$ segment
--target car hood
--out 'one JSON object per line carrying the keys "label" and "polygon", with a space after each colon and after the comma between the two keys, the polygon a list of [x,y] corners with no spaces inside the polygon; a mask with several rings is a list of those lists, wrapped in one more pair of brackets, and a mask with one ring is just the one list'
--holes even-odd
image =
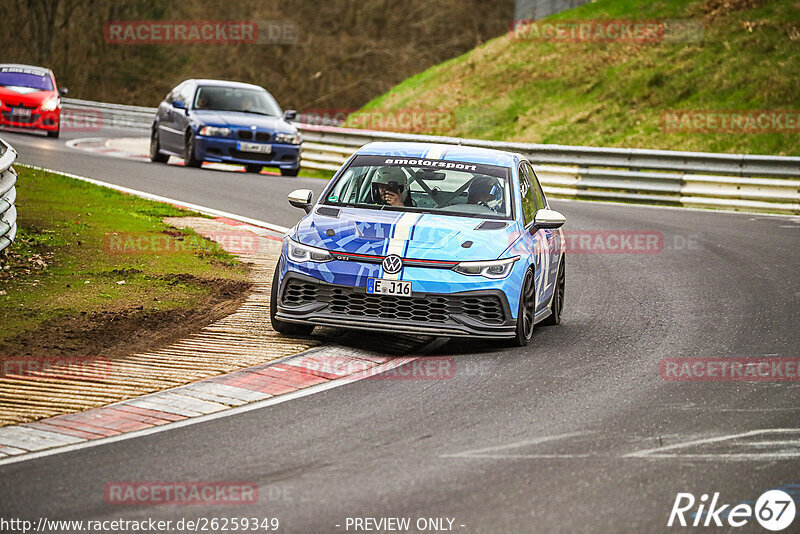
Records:
{"label": "car hood", "polygon": [[6,86],[0,86],[0,100],[6,105],[16,106],[20,105],[31,106],[40,106],[44,101],[57,95],[56,91],[44,91],[26,87]]}
{"label": "car hood", "polygon": [[215,111],[194,110],[192,113],[193,118],[205,125],[225,127],[246,128],[250,128],[253,126],[260,130],[267,130],[284,133],[296,133],[296,128],[279,117],[274,117],[247,113]]}
{"label": "car hood", "polygon": [[[512,221],[502,221],[506,226],[496,229],[476,230],[486,220],[478,218],[367,209],[322,207],[322,213],[316,208],[296,226],[291,237],[299,242],[333,251],[385,256],[391,239],[397,239],[396,245],[402,245],[403,257],[407,258],[449,261],[467,261],[496,259],[520,236],[518,225]],[[338,210],[338,216],[330,216]]]}

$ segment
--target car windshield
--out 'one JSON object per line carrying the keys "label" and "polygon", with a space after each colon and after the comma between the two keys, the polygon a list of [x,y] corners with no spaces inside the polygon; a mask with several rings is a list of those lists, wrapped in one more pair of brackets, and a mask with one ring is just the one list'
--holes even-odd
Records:
{"label": "car windshield", "polygon": [[267,92],[254,89],[214,86],[200,86],[196,93],[193,108],[199,110],[211,110],[250,113],[272,116],[281,116],[281,110],[274,98]]}
{"label": "car windshield", "polygon": [[31,89],[48,91],[53,90],[52,80],[47,72],[37,69],[27,69],[23,67],[0,67],[0,86],[11,87],[22,87]]}
{"label": "car windshield", "polygon": [[472,217],[510,219],[513,213],[508,168],[503,167],[454,161],[380,156],[357,156],[331,187],[324,200],[324,204],[380,209],[419,211]]}

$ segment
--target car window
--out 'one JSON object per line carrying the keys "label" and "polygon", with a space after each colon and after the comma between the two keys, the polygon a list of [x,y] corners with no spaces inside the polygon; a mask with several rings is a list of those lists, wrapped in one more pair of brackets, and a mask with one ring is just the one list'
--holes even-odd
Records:
{"label": "car window", "polygon": [[511,219],[513,215],[513,205],[508,167],[453,161],[429,160],[422,158],[405,158],[359,155],[329,188],[324,202],[329,204],[354,206],[379,209],[393,209],[419,211],[474,217]]}
{"label": "car window", "polygon": [[533,169],[529,163],[525,162],[523,164],[526,170],[533,191],[536,209],[544,209],[546,206],[546,201],[543,192]]}
{"label": "car window", "polygon": [[525,226],[529,225],[534,219],[534,215],[537,209],[536,202],[536,198],[534,192],[534,188],[532,185],[528,167],[524,163],[520,165],[519,170],[520,193],[522,200],[522,209],[523,221]]}
{"label": "car window", "polygon": [[180,90],[178,97],[179,100],[181,100],[188,106],[192,99],[194,91],[194,85],[190,84],[185,84]]}
{"label": "car window", "polygon": [[15,87],[38,90],[39,91],[49,91],[53,90],[53,85],[49,72],[38,69],[33,69],[24,67],[0,66],[0,86],[10,87]]}
{"label": "car window", "polygon": [[262,90],[238,87],[214,86],[200,86],[196,92],[193,109],[202,109],[248,113],[271,116],[281,116],[282,112],[273,97],[267,91]]}

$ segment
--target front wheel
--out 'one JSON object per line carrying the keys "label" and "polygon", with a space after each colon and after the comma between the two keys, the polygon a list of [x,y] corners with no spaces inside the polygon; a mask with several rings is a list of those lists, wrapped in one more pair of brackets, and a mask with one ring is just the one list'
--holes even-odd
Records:
{"label": "front wheel", "polygon": [[195,135],[191,132],[187,132],[185,144],[184,157],[185,167],[191,167],[196,168],[201,167],[203,161],[196,159],[195,140]]}
{"label": "front wheel", "polygon": [[524,278],[520,295],[520,299],[514,338],[513,339],[513,345],[521,347],[527,345],[533,336],[536,301],[535,292],[535,281],[533,271],[529,269]]}
{"label": "front wheel", "polygon": [[278,295],[279,272],[280,262],[276,267],[272,282],[270,301],[270,320],[273,329],[280,334],[294,336],[305,336],[310,335],[315,326],[311,325],[289,323],[276,318]]}
{"label": "front wheel", "polygon": [[565,287],[565,258],[562,256],[560,263],[557,278],[556,285],[550,307],[551,315],[543,321],[543,325],[556,325],[560,324],[563,310]]}
{"label": "front wheel", "polygon": [[245,169],[247,173],[260,173],[263,167],[262,165],[254,164],[245,164]]}
{"label": "front wheel", "polygon": [[292,169],[280,169],[281,175],[284,176],[296,177],[299,173],[299,166],[298,168]]}
{"label": "front wheel", "polygon": [[59,128],[57,130],[53,131],[47,131],[47,136],[51,138],[59,138],[60,132],[60,125]]}
{"label": "front wheel", "polygon": [[149,155],[151,162],[164,163],[168,162],[169,156],[161,153],[160,148],[160,141],[158,133],[155,129],[151,133],[151,135]]}

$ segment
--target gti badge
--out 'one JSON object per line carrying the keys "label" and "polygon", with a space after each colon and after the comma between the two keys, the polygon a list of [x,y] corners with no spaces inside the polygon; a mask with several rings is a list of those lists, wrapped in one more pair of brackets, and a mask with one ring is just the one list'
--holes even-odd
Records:
{"label": "gti badge", "polygon": [[399,273],[402,269],[403,265],[402,260],[398,255],[393,255],[388,256],[383,260],[382,265],[384,271],[388,274],[395,274]]}

